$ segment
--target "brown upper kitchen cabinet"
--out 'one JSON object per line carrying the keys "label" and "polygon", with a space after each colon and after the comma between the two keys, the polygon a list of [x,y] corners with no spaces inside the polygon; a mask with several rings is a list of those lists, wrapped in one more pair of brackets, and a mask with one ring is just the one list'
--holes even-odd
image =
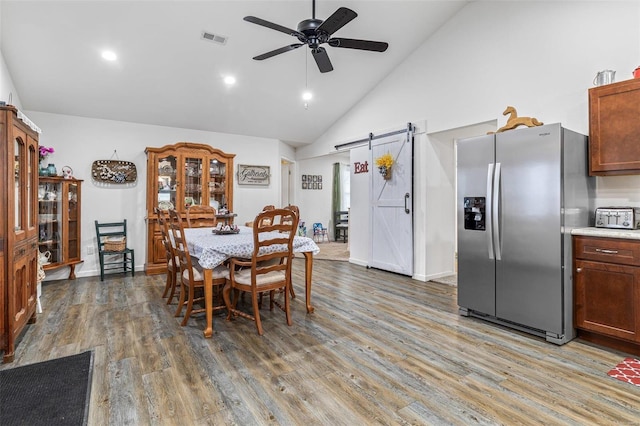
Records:
{"label": "brown upper kitchen cabinet", "polygon": [[634,79],[600,86],[589,89],[590,136],[589,141],[589,175],[594,176],[640,174],[640,79]]}
{"label": "brown upper kitchen cabinet", "polygon": [[233,160],[236,154],[227,154],[209,145],[189,142],[180,142],[159,148],[151,147],[146,148],[147,160],[147,258],[145,269],[147,274],[166,273],[166,257],[161,234],[154,211],[155,207],[166,210],[175,208],[186,222],[186,209],[192,205],[202,205],[213,206],[217,210],[224,206],[233,212]]}

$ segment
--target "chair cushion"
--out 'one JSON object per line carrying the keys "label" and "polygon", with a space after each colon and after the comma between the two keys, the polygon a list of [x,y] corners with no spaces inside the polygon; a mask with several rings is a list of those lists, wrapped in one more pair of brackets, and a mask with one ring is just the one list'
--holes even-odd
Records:
{"label": "chair cushion", "polygon": [[[229,276],[229,270],[225,265],[220,265],[213,269],[212,279],[227,279]],[[204,281],[204,276],[202,268],[198,267],[193,267],[193,274],[194,280],[199,281]],[[184,279],[188,280],[189,278],[188,270],[184,270],[182,275]]]}
{"label": "chair cushion", "polygon": [[[266,274],[261,274],[257,276],[257,286],[265,285],[285,280],[286,275],[284,271],[273,271]],[[251,269],[244,269],[234,273],[234,277],[236,282],[240,284],[251,285]]]}

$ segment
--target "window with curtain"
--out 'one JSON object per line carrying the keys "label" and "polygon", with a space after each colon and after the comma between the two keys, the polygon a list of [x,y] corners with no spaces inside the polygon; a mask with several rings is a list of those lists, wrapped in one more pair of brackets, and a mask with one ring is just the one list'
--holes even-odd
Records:
{"label": "window with curtain", "polygon": [[340,211],[347,211],[350,207],[350,164],[340,164],[340,179],[341,183],[340,206]]}

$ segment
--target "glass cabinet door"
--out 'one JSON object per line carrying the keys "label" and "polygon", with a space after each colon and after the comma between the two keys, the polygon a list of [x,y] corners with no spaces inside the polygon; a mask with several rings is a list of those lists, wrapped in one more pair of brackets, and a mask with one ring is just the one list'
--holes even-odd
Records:
{"label": "glass cabinet door", "polygon": [[61,184],[52,182],[41,182],[38,187],[38,244],[40,253],[44,255],[47,259],[43,264],[58,263],[62,261],[62,244],[60,232],[61,232],[62,214],[61,198],[62,198]]}
{"label": "glass cabinet door", "polygon": [[76,183],[69,183],[68,186],[67,196],[68,200],[68,222],[67,226],[68,234],[67,243],[68,255],[67,259],[70,260],[80,259],[81,255],[79,236],[78,210],[79,185]]}
{"label": "glass cabinet door", "polygon": [[202,158],[193,158],[185,157],[184,180],[183,189],[184,187],[184,208],[186,209],[192,205],[203,205],[203,194],[202,190],[203,184],[203,175],[202,170],[203,162]]}
{"label": "glass cabinet door", "polygon": [[226,187],[226,163],[214,158],[209,161],[209,205],[218,210],[222,207],[226,207],[225,189]]}
{"label": "glass cabinet door", "polygon": [[38,161],[37,152],[37,144],[31,143],[29,145],[29,150],[27,166],[27,178],[26,182],[27,188],[27,219],[28,223],[27,225],[29,230],[33,230],[36,225],[35,223],[35,216],[34,212],[35,208],[34,201],[35,200],[34,195],[35,188],[34,188],[37,177],[37,167]]}
{"label": "glass cabinet door", "polygon": [[25,163],[24,153],[25,149],[24,141],[18,138],[16,138],[14,142],[14,151],[15,159],[14,169],[15,167],[14,176],[14,220],[14,229],[16,232],[24,229],[24,225],[22,219],[22,213],[21,209],[22,201],[22,197],[23,177],[22,168]]}
{"label": "glass cabinet door", "polygon": [[177,194],[177,163],[178,165],[177,157],[171,155],[158,159],[157,170],[158,168],[157,193],[157,207],[164,210],[174,209],[179,204],[176,204]]}

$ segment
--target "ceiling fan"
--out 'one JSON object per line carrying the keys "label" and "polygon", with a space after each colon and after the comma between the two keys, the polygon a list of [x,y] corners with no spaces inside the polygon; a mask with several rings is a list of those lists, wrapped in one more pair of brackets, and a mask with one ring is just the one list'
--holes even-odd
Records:
{"label": "ceiling fan", "polygon": [[254,57],[253,60],[263,60],[298,48],[304,45],[308,45],[319,69],[323,73],[332,71],[333,67],[326,51],[320,44],[326,44],[333,47],[355,49],[379,52],[384,52],[388,47],[388,43],[375,41],[344,38],[331,38],[332,34],[357,17],[357,13],[345,7],[338,8],[330,17],[323,21],[315,18],[315,0],[312,0],[312,18],[301,21],[297,26],[297,31],[253,16],[244,17],[245,21],[259,25],[297,37],[300,43],[295,43]]}

